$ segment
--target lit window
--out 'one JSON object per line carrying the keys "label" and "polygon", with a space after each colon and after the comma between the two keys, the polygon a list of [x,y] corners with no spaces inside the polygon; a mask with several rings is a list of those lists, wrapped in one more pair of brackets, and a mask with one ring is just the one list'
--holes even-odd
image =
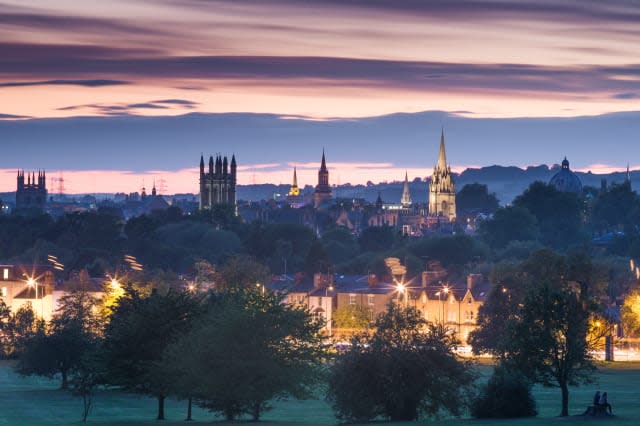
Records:
{"label": "lit window", "polygon": [[368,304],[370,305],[374,305],[374,296],[372,295],[368,295]]}
{"label": "lit window", "polygon": [[355,305],[356,303],[356,295],[354,294],[350,294],[349,297],[349,304],[351,305]]}
{"label": "lit window", "polygon": [[4,268],[3,273],[3,278],[4,280],[8,280],[9,278],[9,268]]}
{"label": "lit window", "polygon": [[468,322],[473,322],[474,318],[474,312],[472,311],[465,311],[465,321]]}
{"label": "lit window", "polygon": [[2,287],[2,291],[1,293],[3,297],[6,297],[8,292],[7,289],[7,287]]}

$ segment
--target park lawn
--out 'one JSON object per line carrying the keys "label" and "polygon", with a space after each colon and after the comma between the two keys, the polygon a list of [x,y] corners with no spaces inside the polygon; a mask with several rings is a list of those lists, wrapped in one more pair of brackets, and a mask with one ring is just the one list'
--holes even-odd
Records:
{"label": "park lawn", "polygon": [[[566,425],[604,422],[608,424],[635,425],[640,423],[640,410],[638,386],[640,382],[640,363],[624,363],[603,365],[595,377],[598,383],[577,388],[570,388],[570,414],[575,415],[584,411],[596,390],[607,391],[616,416],[602,421],[572,417],[566,418],[556,417],[560,410],[560,393],[558,389],[536,387],[534,391],[540,413],[536,418],[512,420],[441,419],[437,421],[429,420],[413,423],[382,423],[386,426],[414,424],[429,424],[481,426],[534,425]],[[36,377],[21,377],[15,374],[10,363],[4,362],[0,364],[0,425],[49,426],[79,424],[82,405],[80,399],[58,389],[59,382]],[[151,398],[114,391],[101,391],[96,395],[93,409],[87,423],[101,425],[132,426],[158,424],[155,420],[156,401]],[[262,423],[271,426],[287,426],[291,425],[316,426],[333,425],[337,423],[329,406],[320,399],[300,401],[292,400],[274,402],[274,409],[266,414]],[[167,421],[160,423],[167,426],[184,425],[187,402],[168,400],[165,409]],[[227,424],[207,411],[194,407],[194,423]],[[490,366],[480,365],[481,380],[485,380],[490,373]]]}

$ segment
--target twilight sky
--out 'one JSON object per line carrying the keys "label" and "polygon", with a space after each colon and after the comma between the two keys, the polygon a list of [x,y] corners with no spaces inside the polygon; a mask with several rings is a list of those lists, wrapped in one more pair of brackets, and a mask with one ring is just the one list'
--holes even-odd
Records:
{"label": "twilight sky", "polygon": [[[638,115],[603,115],[640,110],[640,3],[635,1],[543,0],[504,1],[440,0],[313,0],[301,1],[103,0],[95,2],[68,0],[0,0],[0,146],[0,191],[15,189],[14,169],[44,167],[52,173],[62,170],[73,180],[72,192],[103,192],[139,188],[142,180],[164,175],[170,192],[196,191],[191,172],[201,153],[236,153],[244,170],[241,182],[288,181],[291,164],[310,165],[306,183],[313,183],[318,153],[325,146],[333,148],[333,164],[342,182],[395,180],[406,167],[415,176],[428,176],[435,160],[440,126],[445,125],[453,166],[554,163],[567,154],[577,169],[603,170],[637,164],[639,135]],[[396,121],[366,117],[423,111],[445,111],[409,131]],[[270,114],[268,148],[245,137],[260,138],[260,115],[233,115],[229,112]],[[563,128],[561,133],[538,131],[548,150],[520,132],[541,124]],[[380,132],[336,133],[344,122],[363,127],[375,122]],[[193,125],[193,120],[170,120],[185,113],[197,113],[204,133],[178,126]],[[147,154],[125,162],[126,152],[109,152],[105,145]],[[336,120],[332,133],[318,131],[317,120]],[[297,129],[294,135],[283,130],[281,139],[272,139],[277,127]],[[405,155],[388,155],[391,148]],[[241,127],[256,125],[253,132]]]}

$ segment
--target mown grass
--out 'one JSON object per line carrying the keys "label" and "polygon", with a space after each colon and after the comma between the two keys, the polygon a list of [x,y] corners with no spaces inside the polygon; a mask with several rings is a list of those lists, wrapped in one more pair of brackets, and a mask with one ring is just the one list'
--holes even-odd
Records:
{"label": "mown grass", "polygon": [[[560,411],[560,393],[558,389],[536,387],[534,391],[540,414],[534,418],[518,420],[477,420],[468,418],[429,420],[413,423],[383,423],[388,426],[403,424],[431,424],[479,426],[536,425],[565,425],[604,422],[608,424],[633,425],[640,424],[640,363],[615,363],[602,366],[595,376],[597,383],[571,389],[570,400],[570,414],[574,416],[582,413],[590,403],[593,393],[598,389],[607,391],[614,410],[615,417],[601,421],[577,417],[561,418],[557,417]],[[35,377],[21,377],[15,374],[10,363],[0,363],[0,425],[22,425],[27,426],[80,424],[81,404],[80,399],[58,389],[59,382]],[[135,426],[161,423],[154,420],[156,412],[156,401],[151,398],[114,391],[101,391],[96,395],[93,409],[88,423],[100,425]],[[292,400],[274,402],[274,408],[265,415],[261,423],[271,426],[287,425],[328,426],[337,423],[329,406],[321,399],[300,401]],[[171,426],[185,424],[186,402],[169,400],[166,406],[166,421],[160,424]],[[194,407],[194,423],[227,424],[206,411]],[[482,381],[490,374],[490,366],[483,362],[478,367]]]}

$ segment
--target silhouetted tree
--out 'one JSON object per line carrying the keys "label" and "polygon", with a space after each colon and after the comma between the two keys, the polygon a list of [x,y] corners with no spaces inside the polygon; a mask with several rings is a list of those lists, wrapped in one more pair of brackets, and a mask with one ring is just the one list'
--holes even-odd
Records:
{"label": "silhouetted tree", "polygon": [[495,249],[503,248],[513,241],[527,241],[536,240],[540,237],[536,219],[526,208],[509,206],[496,210],[492,218],[482,221],[479,226],[478,233],[483,241],[484,241],[491,247]]}
{"label": "silhouetted tree", "polygon": [[178,292],[170,290],[165,296],[154,290],[148,297],[143,297],[135,290],[128,288],[125,296],[120,298],[106,328],[103,352],[105,363],[107,383],[117,386],[129,391],[155,396],[158,401],[158,420],[164,419],[164,402],[172,383],[159,364],[164,349],[179,336],[185,333],[190,329],[192,317],[198,314],[198,303],[186,292]]}
{"label": "silhouetted tree", "polygon": [[350,422],[363,422],[382,417],[397,421],[408,421],[447,412],[456,415],[461,414],[467,406],[473,386],[474,377],[468,364],[459,361],[453,351],[457,342],[450,332],[441,327],[428,324],[414,308],[404,309],[394,304],[389,304],[387,311],[378,317],[375,324],[375,332],[371,338],[360,336],[353,339],[351,348],[339,356],[331,369],[327,397],[338,419]]}
{"label": "silhouetted tree", "polygon": [[212,295],[207,312],[188,334],[183,335],[165,351],[163,365],[169,377],[173,378],[171,388],[176,394],[185,398],[195,398],[198,403],[212,411],[222,413],[227,420],[233,420],[243,414],[249,414],[256,421],[268,407],[268,401],[285,396],[301,397],[309,395],[320,378],[321,363],[325,355],[325,349],[320,332],[323,324],[315,320],[305,309],[282,303],[282,297],[269,292],[264,293],[254,289],[232,289],[227,292]]}

